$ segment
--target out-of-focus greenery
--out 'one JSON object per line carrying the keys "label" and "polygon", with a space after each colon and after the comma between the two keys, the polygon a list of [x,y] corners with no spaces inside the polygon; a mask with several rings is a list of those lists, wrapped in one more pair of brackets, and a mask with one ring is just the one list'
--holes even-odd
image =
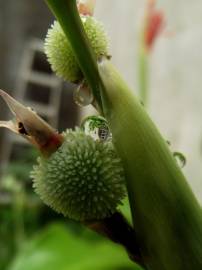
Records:
{"label": "out-of-focus greenery", "polygon": [[[11,162],[7,170],[8,173],[0,181],[0,255],[0,270],[67,270],[121,270],[140,269],[133,264],[129,259],[124,249],[119,246],[114,244],[109,241],[86,229],[78,223],[65,219],[65,223],[58,223],[61,218],[64,222],[64,216],[56,214],[42,203],[34,193],[32,189],[32,184],[29,175],[32,166],[36,159],[37,153],[31,149],[26,149],[20,153],[22,157],[15,162]],[[128,202],[126,199],[121,209],[124,213],[126,217],[130,220],[130,212]]]}
{"label": "out-of-focus greenery", "polygon": [[30,147],[22,149],[21,148],[19,156],[17,156],[15,161],[11,161],[6,171],[7,171],[7,173],[12,175],[18,179],[18,181],[25,182],[30,182],[30,178],[29,176],[32,169],[33,164],[36,162],[36,158],[38,157],[38,151],[33,148]]}
{"label": "out-of-focus greenery", "polygon": [[10,209],[8,208],[4,208],[0,206],[0,235],[1,239],[0,244],[0,269],[2,270],[6,269],[6,266],[9,260],[11,260],[12,257],[15,251],[15,245],[13,240],[14,238],[14,233],[12,227],[12,223],[10,222],[11,218]]}
{"label": "out-of-focus greenery", "polygon": [[41,225],[40,217],[44,208],[45,208],[35,194],[33,193],[31,181],[29,177],[30,171],[35,161],[37,154],[37,152],[31,148],[26,147],[21,149],[20,154],[18,150],[14,155],[14,161],[10,162],[6,170],[7,174],[3,175],[0,180],[0,255],[0,269],[5,270],[7,266],[21,246],[26,238],[33,234]]}
{"label": "out-of-focus greenery", "polygon": [[35,231],[38,226],[37,221],[37,215],[39,214],[39,210],[38,206],[40,205],[34,197],[27,193],[24,186],[23,182],[18,181],[15,177],[11,175],[7,175],[1,179],[0,186],[0,239],[1,237],[0,246],[0,269],[6,269],[7,264],[12,258],[16,252],[24,242],[25,237],[31,234]]}
{"label": "out-of-focus greenery", "polygon": [[76,234],[71,231],[62,223],[53,223],[37,234],[31,239],[27,241],[8,270],[76,270],[131,270],[129,269],[139,270],[142,269],[130,261],[125,251],[121,247],[99,237],[93,232],[84,230],[85,233],[81,235]]}

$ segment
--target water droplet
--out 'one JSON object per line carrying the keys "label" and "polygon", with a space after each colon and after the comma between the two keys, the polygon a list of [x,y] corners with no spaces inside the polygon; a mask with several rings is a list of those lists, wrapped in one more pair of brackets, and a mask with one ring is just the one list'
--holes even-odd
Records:
{"label": "water droplet", "polygon": [[85,106],[87,106],[93,103],[94,98],[92,93],[88,86],[84,83],[83,83],[81,84],[77,87],[77,88],[74,93],[74,100],[76,103],[78,105],[82,107]]}
{"label": "water droplet", "polygon": [[173,155],[176,160],[178,165],[182,168],[186,165],[186,158],[182,153],[178,152],[174,152]]}
{"label": "water droplet", "polygon": [[81,127],[86,134],[90,136],[95,140],[104,141],[108,140],[112,138],[112,136],[110,132],[108,124],[105,118],[104,118],[100,116],[90,116],[83,120]]}

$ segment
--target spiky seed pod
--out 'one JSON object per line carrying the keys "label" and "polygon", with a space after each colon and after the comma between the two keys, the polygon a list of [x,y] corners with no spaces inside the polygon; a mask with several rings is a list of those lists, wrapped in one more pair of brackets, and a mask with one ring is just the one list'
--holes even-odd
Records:
{"label": "spiky seed pod", "polygon": [[60,148],[47,160],[40,158],[32,173],[33,182],[34,188],[44,202],[58,212],[78,221],[97,220],[108,217],[115,212],[117,207],[121,202],[125,195],[125,184],[124,175],[120,159],[117,156],[112,143],[98,141],[87,135],[79,128],[74,131],[68,131],[64,134],[65,138],[64,142]]}
{"label": "spiky seed pod", "polygon": [[[65,80],[72,82],[76,82],[82,80],[83,76],[75,57],[70,44],[65,35],[61,27],[57,21],[55,21],[49,30],[45,39],[45,52],[53,70],[57,75],[61,77]],[[91,44],[97,59],[102,55],[107,56],[108,54],[108,38],[104,29],[103,25],[94,18],[89,16],[83,16],[81,17],[83,24],[84,28]]]}

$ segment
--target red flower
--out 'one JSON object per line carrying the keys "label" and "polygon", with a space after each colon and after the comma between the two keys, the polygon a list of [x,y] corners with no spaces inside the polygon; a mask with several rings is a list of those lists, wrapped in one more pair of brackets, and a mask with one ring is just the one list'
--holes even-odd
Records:
{"label": "red flower", "polygon": [[165,24],[165,22],[164,13],[161,11],[156,9],[155,4],[156,4],[155,0],[149,0],[148,4],[148,8],[146,18],[145,37],[145,44],[147,49],[150,50],[156,39],[159,34],[163,28]]}

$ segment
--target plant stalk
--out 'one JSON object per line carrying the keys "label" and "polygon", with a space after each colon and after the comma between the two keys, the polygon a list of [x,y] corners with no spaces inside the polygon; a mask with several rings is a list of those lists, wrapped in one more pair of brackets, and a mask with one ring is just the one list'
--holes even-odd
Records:
{"label": "plant stalk", "polygon": [[149,71],[148,64],[149,56],[144,44],[142,42],[139,49],[138,56],[138,71],[139,89],[139,93],[140,99],[143,103],[145,108],[147,108],[148,102],[148,94],[149,88],[148,90],[149,85],[148,83],[149,75]]}
{"label": "plant stalk", "polygon": [[100,94],[100,86],[101,88],[100,81],[97,66],[96,58],[92,49],[89,43],[88,38],[83,28],[83,24],[82,23],[77,9],[76,0],[45,0],[47,4],[59,22],[72,47],[73,50],[80,67],[90,87],[97,102],[99,107],[99,110],[102,114],[102,106]]}
{"label": "plant stalk", "polygon": [[87,224],[88,227],[94,231],[108,238],[112,241],[123,246],[126,250],[130,258],[133,262],[137,263],[143,267],[144,269],[144,263],[142,259],[141,254],[134,229],[132,227],[120,212],[115,212],[112,216],[96,222],[94,223]]}
{"label": "plant stalk", "polygon": [[108,121],[112,131],[115,146],[122,160],[125,170],[130,203],[133,218],[134,226],[145,262],[148,269],[157,270],[179,270],[202,269],[202,214],[200,206],[190,188],[185,178],[175,160],[166,143],[144,109],[115,69],[108,60],[104,60],[99,65],[100,74],[103,82],[103,88],[102,97],[104,114]]}

